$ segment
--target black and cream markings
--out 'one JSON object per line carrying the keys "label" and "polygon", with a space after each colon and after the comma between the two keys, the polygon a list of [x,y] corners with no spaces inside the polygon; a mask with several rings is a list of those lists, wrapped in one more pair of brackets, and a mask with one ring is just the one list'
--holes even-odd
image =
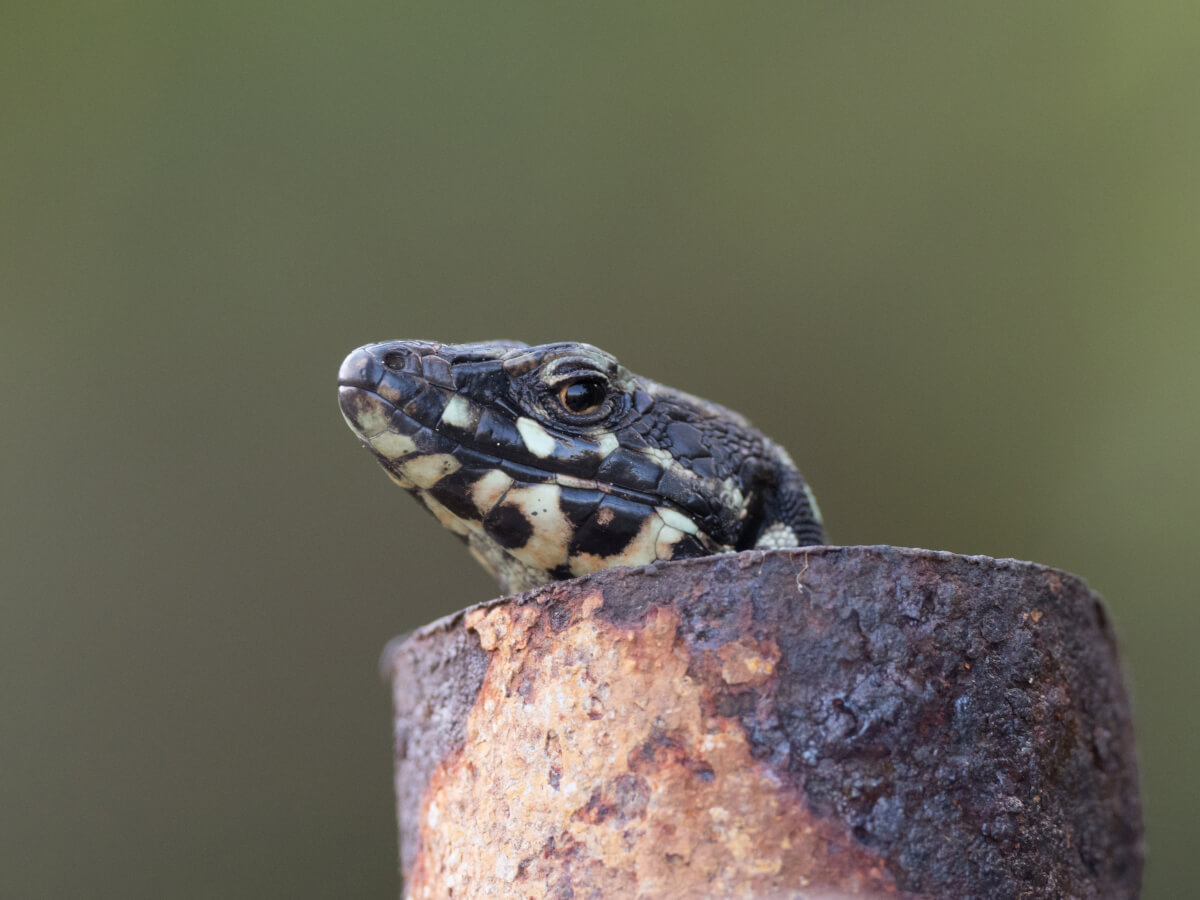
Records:
{"label": "black and cream markings", "polygon": [[759,547],[772,548],[821,543],[824,536],[814,498],[784,450],[759,433],[739,414],[632,374],[607,353],[584,343],[561,343],[530,347],[512,341],[454,345],[422,341],[397,341],[364,346],[347,356],[339,373],[339,400],[346,421],[397,484],[409,491],[446,527],[458,535],[509,593],[616,565],[631,565]]}

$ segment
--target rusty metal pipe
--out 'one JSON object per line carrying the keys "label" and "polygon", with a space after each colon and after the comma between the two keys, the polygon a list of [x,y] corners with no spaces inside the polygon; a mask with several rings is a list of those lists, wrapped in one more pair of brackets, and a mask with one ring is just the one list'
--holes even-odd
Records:
{"label": "rusty metal pipe", "polygon": [[407,898],[821,898],[874,896],[1136,898],[1142,870],[1142,828],[1131,721],[1112,632],[1100,600],[1078,577],[1031,563],[889,547],[822,547],[731,555],[604,572],[469,608],[393,643],[384,659],[394,687],[398,814]]}

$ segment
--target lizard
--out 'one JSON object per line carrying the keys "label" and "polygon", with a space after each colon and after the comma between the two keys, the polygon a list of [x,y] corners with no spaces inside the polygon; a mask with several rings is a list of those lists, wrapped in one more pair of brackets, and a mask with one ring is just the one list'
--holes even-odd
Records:
{"label": "lizard", "polygon": [[450,344],[415,339],[364,345],[348,355],[339,370],[339,406],[348,425],[396,484],[408,491],[444,526],[460,537],[506,593],[518,593],[552,581],[578,577],[601,569],[745,550],[808,546],[825,541],[821,516],[813,494],[786,451],[732,410],[629,372],[614,356],[587,343],[563,342],[532,346],[511,340]]}

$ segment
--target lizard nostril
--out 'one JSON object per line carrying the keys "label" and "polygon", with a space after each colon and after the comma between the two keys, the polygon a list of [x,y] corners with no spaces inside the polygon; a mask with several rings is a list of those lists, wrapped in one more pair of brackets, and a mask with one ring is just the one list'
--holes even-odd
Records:
{"label": "lizard nostril", "polygon": [[383,358],[383,362],[386,367],[391,370],[400,371],[404,369],[406,358],[406,353],[399,351],[390,351]]}

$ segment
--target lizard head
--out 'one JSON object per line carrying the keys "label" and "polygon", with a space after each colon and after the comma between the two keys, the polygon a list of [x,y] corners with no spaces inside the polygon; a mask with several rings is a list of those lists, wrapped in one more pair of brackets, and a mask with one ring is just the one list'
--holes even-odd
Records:
{"label": "lizard head", "polygon": [[737,414],[633,375],[608,353],[583,343],[555,343],[532,347],[509,340],[457,345],[412,340],[369,344],[349,354],[339,372],[339,400],[345,420],[396,483],[412,493],[445,526],[466,541],[475,556],[511,591],[616,565],[634,565],[733,549],[750,510],[742,471],[765,441]]}

